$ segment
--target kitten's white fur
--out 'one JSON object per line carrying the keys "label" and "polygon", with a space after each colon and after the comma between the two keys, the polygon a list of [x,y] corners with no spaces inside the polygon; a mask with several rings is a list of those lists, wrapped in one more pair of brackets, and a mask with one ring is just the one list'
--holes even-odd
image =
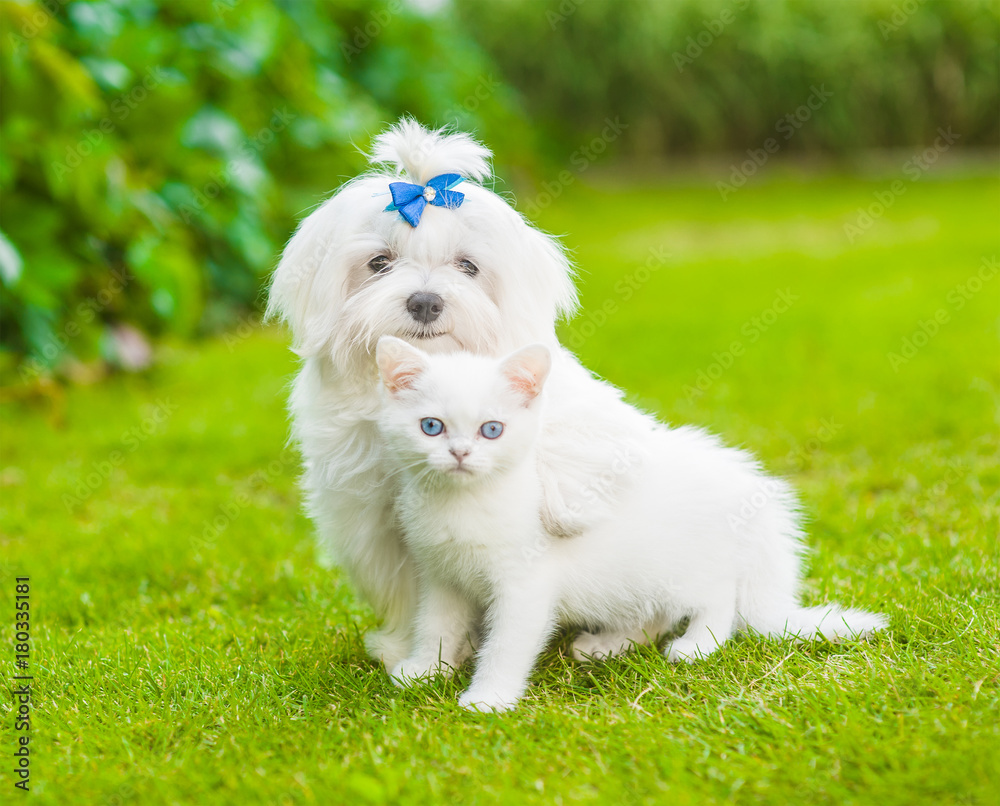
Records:
{"label": "kitten's white fur", "polygon": [[[556,623],[597,629],[578,638],[577,647],[598,655],[622,650],[625,638],[642,643],[672,631],[683,619],[690,619],[687,630],[665,650],[669,660],[690,661],[711,654],[739,629],[802,639],[859,637],[886,626],[883,616],[831,606],[804,608],[798,602],[801,542],[794,497],[788,485],[764,474],[753,458],[694,428],[655,428],[646,454],[635,468],[639,480],[624,494],[619,511],[566,541],[546,534],[540,514],[542,495],[535,447],[542,420],[543,387],[551,365],[547,348],[534,344],[498,361],[466,354],[431,356],[398,339],[386,336],[378,343],[378,363],[387,392],[380,427],[403,475],[398,514],[415,561],[420,586],[413,652],[392,669],[393,679],[404,685],[442,669],[457,667],[465,659],[477,624],[483,621],[484,635],[472,684],[459,700],[467,707],[501,710],[513,707],[523,694],[532,666]],[[442,421],[445,430],[433,437],[423,433],[419,424],[428,416]],[[487,421],[500,421],[505,427],[499,438],[487,439],[479,430]]]}

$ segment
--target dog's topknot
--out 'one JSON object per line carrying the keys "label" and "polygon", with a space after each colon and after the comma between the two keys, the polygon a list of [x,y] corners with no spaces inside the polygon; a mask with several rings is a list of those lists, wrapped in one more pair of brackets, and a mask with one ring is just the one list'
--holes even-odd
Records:
{"label": "dog's topknot", "polygon": [[403,174],[413,182],[424,184],[436,175],[447,173],[457,173],[466,178],[481,182],[493,175],[489,162],[491,151],[465,133],[448,133],[445,129],[431,130],[424,127],[411,118],[404,118],[376,138],[371,158],[372,166],[387,166],[392,168],[397,175]]}

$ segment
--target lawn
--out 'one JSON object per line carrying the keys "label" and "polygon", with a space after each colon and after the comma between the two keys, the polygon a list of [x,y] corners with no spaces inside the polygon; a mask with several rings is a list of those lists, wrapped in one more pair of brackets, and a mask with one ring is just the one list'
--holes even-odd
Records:
{"label": "lawn", "polygon": [[[338,573],[318,566],[296,491],[297,458],[286,446],[285,394],[294,366],[284,332],[253,327],[201,344],[163,346],[153,372],[69,388],[63,396],[8,388],[2,410],[0,577],[5,614],[3,670],[12,678],[15,576],[30,576],[32,705],[31,790],[40,804],[500,803],[758,803],[997,804],[1000,775],[1000,493],[1000,271],[1000,185],[990,174],[930,172],[910,180],[881,217],[859,218],[899,177],[782,176],[747,185],[723,200],[712,179],[575,183],[539,215],[542,227],[564,235],[581,268],[582,313],[561,332],[587,365],[671,423],[698,423],[751,450],[798,486],[809,517],[812,553],[805,598],[885,611],[892,627],[869,643],[802,647],[741,637],[701,664],[674,667],[650,649],[595,667],[567,660],[565,638],[545,656],[522,707],[506,716],[466,714],[454,701],[470,675],[401,693],[364,654],[361,637],[374,620]],[[14,714],[8,700],[2,709],[0,800],[13,803]]]}

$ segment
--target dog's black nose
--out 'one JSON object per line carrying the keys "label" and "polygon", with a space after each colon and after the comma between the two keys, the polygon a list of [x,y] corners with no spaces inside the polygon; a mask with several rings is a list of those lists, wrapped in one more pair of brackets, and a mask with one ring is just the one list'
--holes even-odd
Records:
{"label": "dog's black nose", "polygon": [[418,292],[410,296],[407,302],[407,309],[414,319],[424,324],[428,324],[436,320],[444,309],[444,302],[439,295],[432,293]]}

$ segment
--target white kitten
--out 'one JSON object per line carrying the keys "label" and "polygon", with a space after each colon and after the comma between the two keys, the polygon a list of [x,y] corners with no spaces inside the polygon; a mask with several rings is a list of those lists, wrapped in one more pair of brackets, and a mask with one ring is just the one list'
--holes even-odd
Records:
{"label": "white kitten", "polygon": [[751,457],[694,428],[655,429],[645,454],[622,457],[623,469],[638,480],[624,493],[620,511],[568,540],[547,535],[541,518],[542,490],[535,449],[542,423],[543,387],[552,365],[549,350],[540,344],[524,348],[499,361],[464,353],[431,356],[398,339],[386,336],[378,341],[377,360],[387,394],[379,426],[404,478],[396,510],[416,565],[419,590],[415,640],[410,655],[391,670],[394,680],[402,685],[446,667],[458,667],[470,652],[470,636],[481,621],[484,632],[472,684],[459,700],[465,707],[501,710],[513,707],[522,696],[535,661],[557,623],[589,628],[576,642],[577,654],[606,655],[669,632],[687,617],[688,629],[665,650],[669,659],[691,661],[712,653],[738,629],[797,638],[862,636],[885,626],[884,616],[830,606],[803,608],[798,603],[801,539],[794,496],[786,483],[766,476]]}

